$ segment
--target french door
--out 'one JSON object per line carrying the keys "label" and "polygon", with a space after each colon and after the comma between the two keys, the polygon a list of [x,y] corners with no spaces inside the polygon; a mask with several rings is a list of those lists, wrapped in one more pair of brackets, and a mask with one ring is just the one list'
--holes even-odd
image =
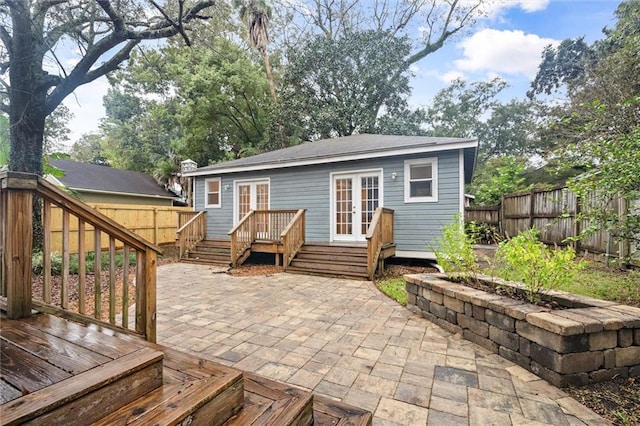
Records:
{"label": "french door", "polygon": [[[259,181],[244,181],[236,182],[235,223],[239,222],[252,210],[269,210],[269,180],[261,180]],[[268,233],[267,214],[256,223],[258,234]]]}
{"label": "french door", "polygon": [[376,208],[380,205],[380,172],[363,172],[362,173],[340,174],[334,175],[332,184],[333,196],[332,216],[333,215],[332,227],[333,241],[365,241],[367,230]]}

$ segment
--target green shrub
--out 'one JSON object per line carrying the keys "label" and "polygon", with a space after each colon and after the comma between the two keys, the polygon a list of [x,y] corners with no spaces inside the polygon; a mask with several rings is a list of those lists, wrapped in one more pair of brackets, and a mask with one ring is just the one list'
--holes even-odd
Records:
{"label": "green shrub", "polygon": [[465,230],[467,234],[472,240],[476,244],[495,244],[499,243],[503,239],[497,227],[494,225],[472,221],[465,224]]}
{"label": "green shrub", "polygon": [[469,274],[474,280],[477,276],[479,267],[473,246],[474,242],[472,238],[465,233],[464,227],[461,221],[460,215],[456,215],[453,221],[447,224],[442,227],[441,236],[436,241],[435,253],[437,262],[443,269],[450,278],[464,274]]}
{"label": "green shrub", "polygon": [[575,262],[575,251],[571,248],[553,250],[538,240],[538,230],[534,228],[521,233],[507,241],[500,243],[496,255],[496,259],[498,263],[498,275],[508,280],[523,282],[526,288],[528,300],[533,303],[537,301],[540,294],[551,289],[566,285],[571,282],[579,271],[584,267],[584,262]]}
{"label": "green shrub", "polygon": [[[63,266],[62,263],[62,254],[58,252],[52,252],[50,256],[51,262],[51,275],[61,275]],[[32,254],[32,269],[35,274],[42,274],[44,266],[43,254],[40,250]],[[85,273],[91,273],[94,271],[95,257],[94,251],[85,253]],[[79,259],[78,254],[71,254],[69,257],[69,274],[79,274]],[[101,253],[100,260],[101,270],[109,270],[109,257],[108,253]],[[123,252],[117,252],[115,256],[115,264],[118,269],[124,265],[124,256]],[[129,257],[129,265],[135,265],[136,261],[136,255],[134,251]]]}

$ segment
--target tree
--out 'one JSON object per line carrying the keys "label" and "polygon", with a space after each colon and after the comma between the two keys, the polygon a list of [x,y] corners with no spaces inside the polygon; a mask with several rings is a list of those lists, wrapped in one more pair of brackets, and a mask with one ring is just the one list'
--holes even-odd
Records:
{"label": "tree", "polygon": [[72,145],[70,152],[70,158],[75,161],[101,165],[108,165],[104,152],[101,145],[102,137],[99,133],[90,133],[84,134]]}
{"label": "tree", "polygon": [[529,156],[543,153],[547,148],[545,140],[539,138],[537,133],[539,110],[539,102],[514,100],[504,103],[498,99],[499,94],[508,86],[504,80],[497,78],[487,82],[482,81],[469,83],[459,79],[437,93],[431,106],[427,109],[425,123],[429,134],[435,136],[466,137],[476,137],[479,142],[479,164],[485,163],[488,159],[503,156]]}
{"label": "tree", "polygon": [[240,10],[240,15],[242,19],[247,21],[249,43],[258,50],[262,57],[264,63],[267,80],[269,84],[269,89],[273,102],[276,103],[276,94],[275,85],[267,49],[269,40],[268,30],[271,13],[271,8],[262,0],[234,0],[234,2]]}
{"label": "tree", "polygon": [[[614,28],[604,28],[604,38],[581,50],[588,52],[589,61],[581,61],[579,68],[570,65],[579,62],[574,55],[556,56],[557,67],[540,67],[536,82],[555,81],[566,82],[568,98],[567,103],[556,108],[556,121],[552,123],[548,132],[557,136],[562,149],[557,154],[566,166],[577,167],[587,171],[570,181],[569,186],[583,198],[582,215],[592,225],[584,230],[586,235],[597,229],[609,230],[617,240],[637,241],[640,234],[640,214],[631,204],[640,197],[640,80],[637,73],[640,68],[640,0],[622,1],[616,11],[617,20]],[[628,211],[621,213],[616,209],[612,209],[612,199],[621,197],[629,203]],[[534,92],[551,86],[533,86]],[[553,70],[561,70],[557,77],[553,75]]]}
{"label": "tree", "polygon": [[170,44],[158,50],[147,49],[132,54],[127,67],[112,76],[112,88],[105,99],[106,117],[101,126],[104,137],[102,144],[105,156],[112,166],[137,170],[152,174],[160,180],[166,180],[179,166],[180,161],[188,157],[202,165],[226,159],[236,158],[260,151],[269,135],[271,101],[267,82],[261,66],[250,58],[246,51],[225,38],[194,39],[197,49],[186,49]]}
{"label": "tree", "polygon": [[[13,170],[41,174],[45,126],[45,120],[65,98],[79,86],[90,82],[116,69],[142,40],[161,39],[179,34],[188,42],[186,25],[192,21],[204,18],[202,13],[215,4],[215,0],[202,0],[188,3],[182,0],[175,3],[175,10],[160,7],[155,1],[141,1],[133,3],[105,0],[4,0],[0,6],[0,39],[2,43],[0,71],[9,74],[9,83],[6,87],[6,102],[0,103],[0,109],[9,115],[11,136],[11,151],[9,168]],[[82,55],[71,69],[65,69],[60,56],[63,48],[73,44]],[[57,74],[51,72],[45,57],[52,57],[59,70]]]}
{"label": "tree", "polygon": [[288,31],[282,37],[288,49],[299,47],[304,41],[319,35],[328,39],[339,39],[353,32],[369,30],[376,32],[384,32],[400,38],[413,34],[416,28],[419,28],[419,37],[412,42],[413,49],[406,52],[404,59],[407,66],[415,63],[441,48],[444,44],[474,23],[477,18],[484,15],[483,4],[485,0],[406,0],[400,1],[386,0],[372,1],[350,0],[304,0],[293,2],[286,0],[279,0],[279,7],[275,8],[286,13],[285,21],[297,27]]}
{"label": "tree", "polygon": [[290,61],[282,78],[280,122],[287,128],[287,133],[298,140],[306,140],[350,135],[354,133],[374,132],[380,114],[406,110],[407,98],[410,92],[409,83],[409,73],[404,59],[410,50],[409,39],[395,37],[390,32],[370,31],[347,33],[344,37],[334,39],[318,36],[309,41],[296,55],[290,54]]}

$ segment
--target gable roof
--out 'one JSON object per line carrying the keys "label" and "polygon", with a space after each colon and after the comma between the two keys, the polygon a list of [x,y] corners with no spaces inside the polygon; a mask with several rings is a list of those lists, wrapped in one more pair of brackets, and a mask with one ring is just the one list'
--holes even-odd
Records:
{"label": "gable roof", "polygon": [[171,199],[177,197],[173,193],[165,189],[150,176],[140,172],[111,168],[112,167],[61,159],[50,159],[49,161],[52,166],[64,171],[64,176],[55,178],[56,182],[77,191],[119,194]]}
{"label": "gable roof", "polygon": [[465,157],[473,158],[470,164],[464,164],[472,169],[478,144],[477,139],[386,135],[360,134],[343,137],[319,140],[239,159],[233,160],[199,168],[192,172],[185,173],[184,176],[194,176],[229,173],[254,170],[263,170],[364,159],[394,156],[405,154],[432,152],[455,149],[463,149],[470,151]]}

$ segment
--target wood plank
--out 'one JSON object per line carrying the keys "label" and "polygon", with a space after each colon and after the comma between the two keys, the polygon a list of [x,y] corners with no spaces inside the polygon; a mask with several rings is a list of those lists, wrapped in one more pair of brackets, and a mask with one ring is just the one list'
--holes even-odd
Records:
{"label": "wood plank", "polygon": [[131,353],[144,346],[138,342],[125,340],[94,330],[85,326],[50,315],[35,315],[26,322],[37,328],[47,333],[71,342],[82,342],[83,347],[111,358],[117,358]]}
{"label": "wood plank", "polygon": [[2,420],[4,425],[21,424],[28,420],[32,424],[42,425],[59,424],[90,424],[130,402],[137,399],[162,385],[162,353],[149,348],[143,348],[138,351],[90,370],[86,372],[13,401],[2,407]]}
{"label": "wood plank", "polygon": [[68,309],[69,299],[69,263],[70,259],[69,246],[69,239],[70,217],[68,210],[63,210],[62,233],[62,262],[61,297],[61,307],[66,310]]}
{"label": "wood plank", "polygon": [[[268,408],[257,418],[252,420],[250,424],[261,425],[309,425],[313,423],[313,394],[294,387],[267,379],[261,377],[250,373],[245,373],[244,377],[245,383],[245,391],[251,393],[255,394],[272,401]],[[231,425],[242,425],[247,423],[240,422],[235,418],[226,424]]]}
{"label": "wood plank", "polygon": [[2,378],[16,388],[20,390],[24,393],[31,393],[71,377],[71,374],[62,370],[31,354],[21,349],[5,339],[0,337],[0,366],[2,373]]}
{"label": "wood plank", "polygon": [[85,236],[85,223],[82,219],[78,218],[78,294],[78,299],[79,313],[84,314],[86,313],[86,257]]}
{"label": "wood plank", "polygon": [[44,200],[43,205],[43,214],[42,218],[43,228],[43,299],[44,303],[51,303],[51,259],[50,255],[51,251],[51,202],[47,200]]}
{"label": "wood plank", "polygon": [[17,319],[30,316],[31,310],[32,290],[31,286],[32,278],[32,224],[33,220],[32,207],[33,195],[31,191],[9,190],[6,196],[6,216],[11,226],[6,226],[4,238],[4,254],[6,271],[5,287],[8,304],[7,317]]}
{"label": "wood plank", "polygon": [[344,404],[325,397],[318,396],[314,396],[314,424],[321,425],[327,424],[345,426],[370,426],[372,423],[372,413],[366,410]]}
{"label": "wood plank", "polygon": [[102,306],[101,297],[101,233],[99,229],[95,227],[94,232],[94,318],[101,319],[101,304]]}
{"label": "wood plank", "polygon": [[109,309],[109,321],[111,324],[115,324],[116,312],[116,276],[115,278],[116,270],[116,244],[114,236],[110,236],[109,241]]}
{"label": "wood plank", "polygon": [[82,347],[82,341],[79,345],[48,334],[21,321],[5,320],[0,326],[0,337],[12,342],[16,346],[38,357],[71,374],[77,374],[110,361],[112,359]]}
{"label": "wood plank", "polygon": [[0,406],[10,401],[22,396],[22,392],[7,382],[0,378]]}
{"label": "wood plank", "polygon": [[99,421],[94,425],[130,424],[151,424],[174,425],[187,420],[189,425],[208,425],[217,426],[225,423],[227,419],[242,408],[243,389],[240,375],[230,381],[230,377],[222,378],[211,378],[168,385],[148,394],[112,413]]}

